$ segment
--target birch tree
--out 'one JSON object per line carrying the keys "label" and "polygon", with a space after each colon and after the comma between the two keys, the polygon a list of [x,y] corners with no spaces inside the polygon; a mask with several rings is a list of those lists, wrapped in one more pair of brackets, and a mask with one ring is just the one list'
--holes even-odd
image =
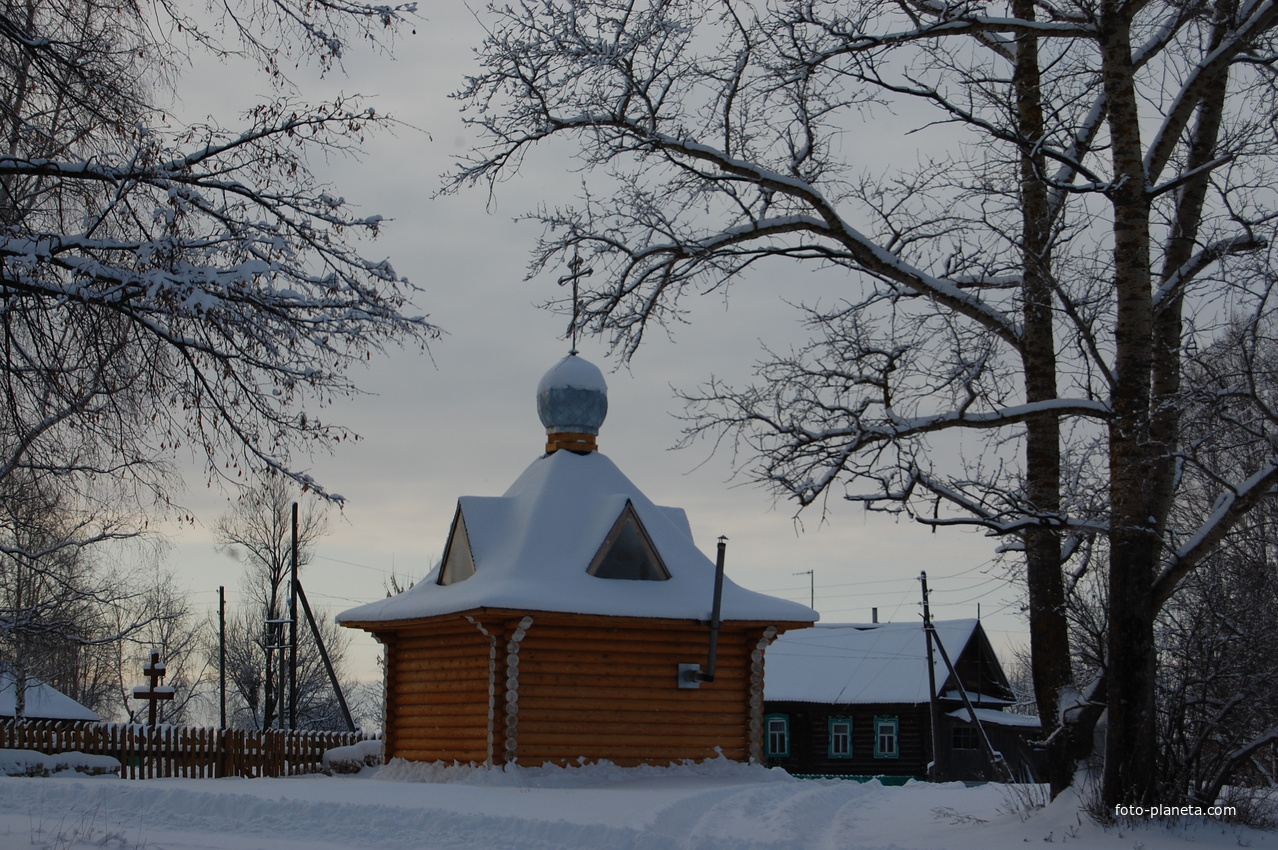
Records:
{"label": "birch tree", "polygon": [[[527,0],[489,8],[479,70],[457,95],[483,142],[446,185],[497,184],[553,139],[577,153],[585,186],[578,203],[536,211],[546,233],[533,253],[532,275],[578,251],[594,270],[577,313],[581,329],[602,334],[627,358],[654,326],[680,317],[681,297],[726,288],[744,274],[769,275],[793,302],[803,298],[789,266],[804,264],[843,273],[842,300],[803,311],[811,341],[791,352],[766,356],[752,386],[707,385],[690,393],[690,436],[735,441],[749,476],[804,507],[840,496],[873,509],[905,512],[927,526],[970,525],[989,532],[1026,577],[1035,698],[1045,730],[1053,794],[1070,785],[1102,710],[1107,713],[1102,805],[1152,802],[1155,791],[1155,617],[1181,583],[1278,483],[1278,463],[1271,453],[1245,469],[1219,469],[1180,436],[1186,398],[1202,389],[1183,383],[1185,364],[1210,345],[1229,319],[1272,312],[1275,136],[1274,33],[1278,7],[1273,1],[1011,0],[1004,4],[938,3],[927,0],[781,0],[768,4],[682,0]],[[1096,559],[1105,560],[1105,648],[1095,675],[1072,664],[1067,602]],[[857,154],[862,147],[920,149],[881,174],[868,173]],[[1211,485],[1210,499],[1197,511],[1182,499],[1187,469]],[[1271,399],[1245,384],[1223,394],[1272,418]],[[918,135],[894,138],[878,119],[895,111]]]}

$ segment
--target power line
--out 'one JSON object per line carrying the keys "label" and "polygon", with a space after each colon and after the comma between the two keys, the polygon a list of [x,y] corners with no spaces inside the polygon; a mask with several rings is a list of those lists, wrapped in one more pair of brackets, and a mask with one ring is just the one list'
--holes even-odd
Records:
{"label": "power line", "polygon": [[394,569],[389,570],[355,562],[345,560],[325,555],[315,554],[313,558],[342,564],[388,575],[394,574]]}
{"label": "power line", "polygon": [[[819,587],[831,588],[855,587],[879,584],[897,584],[908,583],[912,586],[918,579],[911,577],[906,578],[894,578],[823,584]],[[938,576],[933,579],[929,577],[929,581],[943,581],[961,577],[978,570],[987,568],[993,565],[993,561],[986,561],[957,572]],[[800,586],[788,586],[763,589],[759,592],[772,593],[798,591],[808,589]],[[992,576],[985,581],[1003,580],[997,576]]]}

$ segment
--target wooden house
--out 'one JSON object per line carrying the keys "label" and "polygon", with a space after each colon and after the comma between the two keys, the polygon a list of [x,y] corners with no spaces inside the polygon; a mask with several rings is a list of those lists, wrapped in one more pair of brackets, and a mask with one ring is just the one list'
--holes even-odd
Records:
{"label": "wooden house", "polygon": [[[922,624],[831,624],[788,633],[769,649],[765,702],[765,754],[769,763],[803,775],[889,776],[928,778],[930,762],[936,760],[935,778],[943,780],[1004,780],[1007,774],[995,766],[982,738],[1000,753],[1018,780],[1041,775],[1042,754],[1033,743],[1040,729],[1038,718],[1004,711],[1014,701],[1009,683],[978,620],[936,621],[935,630],[954,665],[956,676],[950,673],[938,651],[934,653],[935,694],[930,693],[926,640]],[[937,703],[938,725],[934,757],[931,716],[933,696]],[[963,703],[960,687],[965,691],[972,711]]]}
{"label": "wooden house", "polygon": [[459,500],[440,565],[417,585],[398,596],[346,611],[337,618],[342,625],[370,631],[386,648],[385,756],[414,760],[496,764],[608,760],[623,765],[709,758],[721,753],[734,760],[762,760],[763,650],[785,629],[810,625],[817,615],[805,606],[751,592],[723,578],[715,668],[709,681],[716,565],[695,546],[684,511],[655,505],[597,447],[597,432],[606,412],[606,387],[598,368],[572,354],[547,373],[538,388],[538,409],[547,434],[546,449],[501,497],[464,497]]}

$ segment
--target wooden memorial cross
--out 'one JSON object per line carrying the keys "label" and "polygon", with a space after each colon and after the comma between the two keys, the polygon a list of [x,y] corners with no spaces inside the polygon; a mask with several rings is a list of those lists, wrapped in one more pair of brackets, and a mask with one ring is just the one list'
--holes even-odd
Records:
{"label": "wooden memorial cross", "polygon": [[160,659],[160,650],[152,648],[149,662],[144,666],[143,673],[149,680],[149,685],[137,686],[133,689],[133,699],[149,700],[149,718],[148,725],[153,728],[157,725],[157,700],[173,700],[175,696],[175,691],[173,687],[160,685],[159,681],[166,674],[166,665]]}

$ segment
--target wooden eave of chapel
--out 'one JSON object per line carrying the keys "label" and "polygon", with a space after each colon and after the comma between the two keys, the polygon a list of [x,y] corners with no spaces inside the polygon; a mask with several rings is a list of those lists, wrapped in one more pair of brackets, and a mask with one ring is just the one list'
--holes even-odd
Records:
{"label": "wooden eave of chapel", "polygon": [[[696,625],[705,629],[708,625],[707,621],[693,619],[586,614],[558,611],[540,611],[535,609],[495,608],[482,607],[465,611],[435,615],[430,617],[387,621],[343,621],[342,626],[361,629],[375,634],[388,633],[411,635],[416,634],[428,634],[458,622],[467,623],[467,616],[484,623],[518,622],[523,616],[532,615],[538,623],[550,619],[563,618],[581,627],[616,628],[660,628],[671,625]],[[732,620],[723,622],[723,627],[735,630],[765,629],[776,626],[791,628],[807,626],[808,622],[798,621],[780,623],[773,620]]]}

